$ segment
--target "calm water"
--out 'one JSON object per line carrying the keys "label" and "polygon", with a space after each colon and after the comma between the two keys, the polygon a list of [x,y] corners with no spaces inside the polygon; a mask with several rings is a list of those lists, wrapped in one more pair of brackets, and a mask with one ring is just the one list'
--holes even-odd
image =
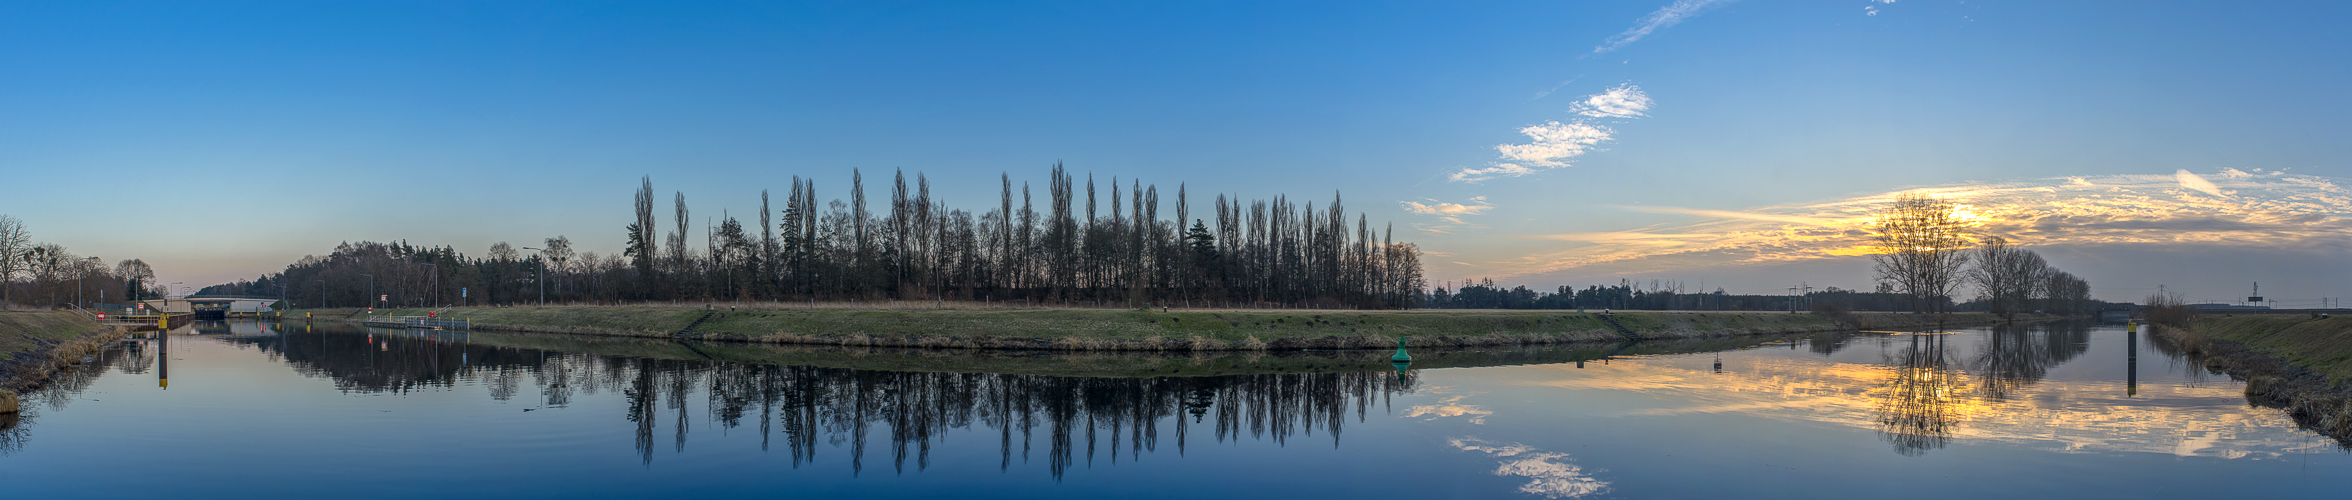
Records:
{"label": "calm water", "polygon": [[2277,410],[2246,407],[2239,383],[2195,370],[2161,346],[2116,327],[2068,326],[1964,330],[1943,335],[1868,334],[1422,353],[1419,368],[1401,376],[1376,352],[1241,356],[1136,356],[850,350],[479,333],[419,332],[247,322],[200,325],[110,351],[29,399],[27,414],[0,437],[0,480],[16,498],[321,496],[352,497],[614,497],[699,494],[737,495],[1045,497],[1719,498],[1922,497],[2239,497],[2275,493],[2332,493],[2352,479],[2352,459],[2331,441],[2299,429]]}

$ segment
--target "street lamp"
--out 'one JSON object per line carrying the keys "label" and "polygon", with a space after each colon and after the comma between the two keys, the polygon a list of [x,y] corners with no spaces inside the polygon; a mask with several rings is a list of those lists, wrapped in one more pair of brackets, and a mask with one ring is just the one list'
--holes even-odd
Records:
{"label": "street lamp", "polygon": [[[375,289],[373,285],[373,276],[369,274],[361,274],[369,278],[369,290],[368,295],[373,296],[375,295]],[[368,310],[372,313],[373,305],[377,299],[372,298],[368,298]]]}
{"label": "street lamp", "polygon": [[[541,307],[545,307],[545,285],[544,281],[545,261],[545,257],[539,259],[540,267],[538,279],[540,292]],[[541,250],[541,249],[533,247],[522,247],[526,250]]]}
{"label": "street lamp", "polygon": [[432,269],[431,276],[432,298],[436,306],[442,306],[441,301],[441,291],[439,287],[438,278],[439,277],[437,263],[426,263]]}

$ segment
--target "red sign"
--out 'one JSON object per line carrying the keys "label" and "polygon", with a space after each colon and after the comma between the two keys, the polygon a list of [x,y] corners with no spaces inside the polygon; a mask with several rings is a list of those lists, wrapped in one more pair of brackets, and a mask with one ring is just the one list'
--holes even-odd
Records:
{"label": "red sign", "polygon": [[433,311],[428,311],[428,318],[437,318],[437,312]]}
{"label": "red sign", "polygon": [[102,312],[96,312],[96,319],[103,320],[106,318],[106,313]]}

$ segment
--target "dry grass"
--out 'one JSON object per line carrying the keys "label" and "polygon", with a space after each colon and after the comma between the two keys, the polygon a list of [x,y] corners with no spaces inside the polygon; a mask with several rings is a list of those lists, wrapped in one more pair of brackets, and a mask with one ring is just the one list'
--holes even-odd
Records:
{"label": "dry grass", "polygon": [[15,390],[26,389],[37,385],[56,369],[81,363],[83,359],[121,336],[119,332],[101,325],[87,317],[71,311],[11,311],[0,313],[0,386]]}

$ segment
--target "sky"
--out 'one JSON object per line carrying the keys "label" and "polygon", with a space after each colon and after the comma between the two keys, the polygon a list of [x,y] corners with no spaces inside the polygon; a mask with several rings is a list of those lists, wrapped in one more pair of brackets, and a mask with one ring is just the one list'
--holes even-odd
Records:
{"label": "sky", "polygon": [[1654,0],[1617,2],[831,2],[0,2],[0,213],[24,220],[33,237],[85,255],[150,261],[164,281],[209,284],[257,276],[346,241],[405,241],[479,255],[501,240],[521,246],[562,234],[584,250],[618,252],[641,176],[665,198],[683,192],[696,215],[755,219],[761,190],[784,191],[795,175],[815,179],[822,199],[845,198],[850,172],[924,174],[952,207],[993,207],[1000,173],[1040,187],[1055,162],[1102,180],[1186,187],[1197,205],[1217,194],[1322,201],[1334,195],[1421,248],[1433,283],[1483,279],[1533,288],[1659,280],[1709,292],[1781,293],[1791,286],[1873,288],[1861,235],[1873,207],[1904,191],[1927,190],[1982,218],[1981,233],[2009,238],[2090,281],[2098,298],[2134,301],[2162,287],[2197,301],[2241,301],[2254,284],[2287,307],[2352,295],[2352,193],[2352,31],[2339,28],[2352,3]]}

